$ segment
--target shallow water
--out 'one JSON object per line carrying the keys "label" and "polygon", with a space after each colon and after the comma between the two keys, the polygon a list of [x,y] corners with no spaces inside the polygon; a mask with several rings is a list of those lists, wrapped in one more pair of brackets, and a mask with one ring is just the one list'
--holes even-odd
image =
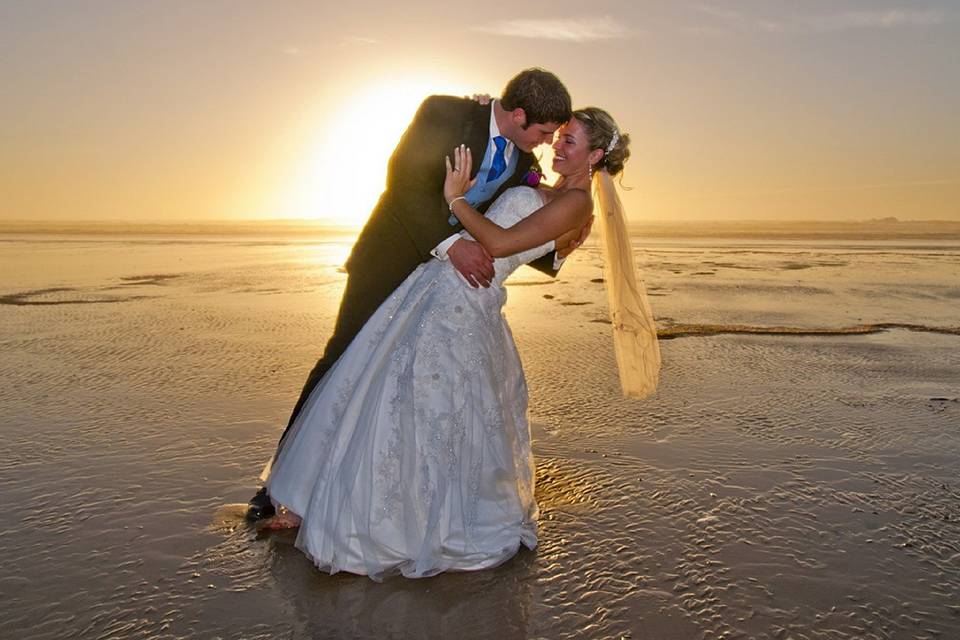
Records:
{"label": "shallow water", "polygon": [[598,253],[588,246],[573,257],[556,282],[524,269],[511,279],[507,310],[530,381],[541,516],[540,546],[491,571],[376,584],[363,577],[321,574],[294,548],[290,535],[257,535],[240,517],[304,378],[325,343],[345,277],[338,269],[350,246],[341,239],[23,235],[0,237],[0,394],[6,455],[0,458],[0,494],[8,514],[0,538],[0,637],[61,638],[565,637],[700,638],[950,638],[960,626],[960,334],[960,246],[950,242],[735,241],[656,240],[637,250],[664,339],[661,389],[643,403],[618,397]]}

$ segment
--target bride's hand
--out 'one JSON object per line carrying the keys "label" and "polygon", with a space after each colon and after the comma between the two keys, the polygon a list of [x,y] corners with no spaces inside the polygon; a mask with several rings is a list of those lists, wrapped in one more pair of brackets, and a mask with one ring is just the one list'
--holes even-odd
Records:
{"label": "bride's hand", "polygon": [[564,259],[570,255],[575,249],[582,245],[590,233],[594,219],[592,215],[587,222],[581,227],[566,232],[556,239],[555,244],[555,249],[559,258]]}
{"label": "bride's hand", "polygon": [[572,229],[559,236],[555,241],[555,249],[559,257],[564,258],[576,248],[575,242],[579,236],[581,230],[577,229]]}
{"label": "bride's hand", "polygon": [[448,204],[454,199],[463,196],[472,186],[475,181],[470,179],[472,167],[472,154],[470,149],[462,144],[454,149],[454,159],[452,164],[449,156],[445,156],[446,172],[443,194]]}
{"label": "bride's hand", "polygon": [[490,104],[492,97],[488,94],[485,93],[481,94],[474,94],[471,96],[465,96],[463,97],[468,98],[484,106]]}

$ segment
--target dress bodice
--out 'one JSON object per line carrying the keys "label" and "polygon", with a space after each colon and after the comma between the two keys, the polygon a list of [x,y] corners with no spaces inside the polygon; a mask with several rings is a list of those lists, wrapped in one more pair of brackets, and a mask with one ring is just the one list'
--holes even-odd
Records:
{"label": "dress bodice", "polygon": [[[486,218],[503,228],[511,227],[542,207],[544,203],[536,189],[525,186],[519,186],[508,189],[491,205],[486,214]],[[543,244],[516,254],[494,259],[494,265],[496,276],[491,284],[500,285],[512,273],[519,267],[548,253],[554,249],[554,240],[551,239]],[[461,235],[473,239],[468,232],[463,231]]]}

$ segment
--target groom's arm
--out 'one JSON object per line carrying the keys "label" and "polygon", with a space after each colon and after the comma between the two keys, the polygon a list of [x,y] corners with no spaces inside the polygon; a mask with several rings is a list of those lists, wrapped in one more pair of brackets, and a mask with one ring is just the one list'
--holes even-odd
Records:
{"label": "groom's arm", "polygon": [[403,226],[424,260],[431,258],[431,251],[455,230],[447,222],[450,214],[442,193],[444,174],[444,159],[460,141],[454,141],[464,116],[463,99],[444,96],[431,96],[423,102],[390,159],[387,178],[387,204],[394,215]]}
{"label": "groom's arm", "polygon": [[529,263],[529,266],[551,277],[556,277],[565,258],[557,258],[556,251],[552,251]]}

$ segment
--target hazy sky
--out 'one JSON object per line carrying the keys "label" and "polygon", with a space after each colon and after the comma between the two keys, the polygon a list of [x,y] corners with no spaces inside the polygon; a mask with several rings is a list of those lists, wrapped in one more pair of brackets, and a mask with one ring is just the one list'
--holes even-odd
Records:
{"label": "hazy sky", "polygon": [[420,99],[429,92],[499,91],[512,73],[529,66],[547,67],[567,82],[576,106],[597,105],[608,109],[633,139],[624,199],[633,220],[802,219],[960,219],[960,1],[948,1],[592,1],[450,3],[437,1],[257,2],[250,0],[0,0],[0,219],[194,220],[310,217],[361,223],[382,187],[386,158]]}

